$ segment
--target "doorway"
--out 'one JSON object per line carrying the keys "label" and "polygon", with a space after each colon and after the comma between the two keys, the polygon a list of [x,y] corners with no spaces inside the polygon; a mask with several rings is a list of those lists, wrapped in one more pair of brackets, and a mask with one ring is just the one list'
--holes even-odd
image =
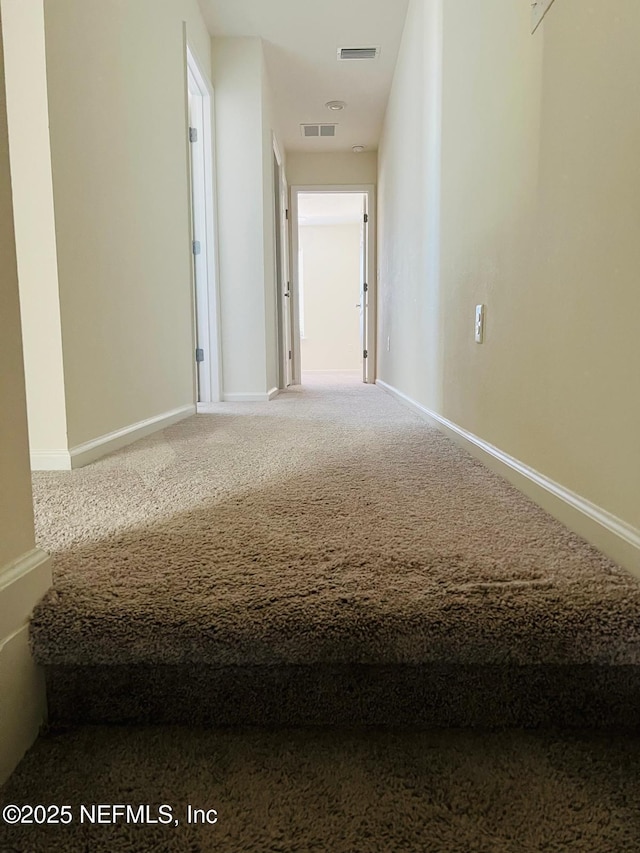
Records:
{"label": "doorway", "polygon": [[374,190],[372,186],[294,187],[292,191],[293,280],[292,297],[294,305],[293,362],[294,383],[301,384],[303,375],[323,371],[357,372],[365,383],[374,383],[376,378],[376,359],[375,282],[371,281],[371,271],[375,269],[374,222]]}
{"label": "doorway", "polygon": [[222,372],[219,321],[220,317],[217,266],[217,227],[216,223],[213,118],[213,92],[192,51],[187,47],[188,123],[191,218],[191,249],[193,261],[195,347],[194,357],[198,405],[220,402],[222,398]]}

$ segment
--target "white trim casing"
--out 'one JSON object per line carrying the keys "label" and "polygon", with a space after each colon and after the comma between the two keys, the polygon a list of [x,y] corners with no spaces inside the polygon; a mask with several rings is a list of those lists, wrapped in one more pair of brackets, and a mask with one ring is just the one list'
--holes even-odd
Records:
{"label": "white trim casing", "polygon": [[50,556],[37,548],[0,570],[0,786],[6,780],[35,740],[46,717],[46,695],[43,675],[32,659],[29,646],[28,621],[34,607],[52,585]]}
{"label": "white trim casing", "polygon": [[67,450],[54,450],[50,451],[30,451],[31,471],[70,471],[72,467],[71,453]]}
{"label": "white trim casing", "polygon": [[497,473],[506,479],[549,513],[634,575],[640,577],[640,531],[607,511],[454,423],[418,403],[397,389],[378,379],[377,385],[439,428]]}
{"label": "white trim casing", "polygon": [[368,381],[375,383],[377,367],[377,263],[377,213],[376,186],[372,184],[343,185],[295,185],[291,187],[291,267],[292,289],[291,294],[294,326],[293,331],[293,385],[300,385],[302,381],[301,342],[299,315],[300,296],[299,291],[299,235],[298,230],[299,210],[298,197],[300,193],[335,194],[362,194],[368,196],[368,224],[369,228],[368,251],[368,299],[367,303],[368,355]]}

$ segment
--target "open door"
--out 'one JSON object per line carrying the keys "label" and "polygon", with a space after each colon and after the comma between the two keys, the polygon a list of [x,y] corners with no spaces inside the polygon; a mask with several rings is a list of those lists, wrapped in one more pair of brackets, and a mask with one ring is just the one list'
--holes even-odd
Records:
{"label": "open door", "polygon": [[205,405],[220,401],[222,393],[222,380],[220,342],[218,277],[217,272],[217,224],[215,200],[213,101],[213,90],[191,50],[187,45],[188,119],[189,158],[191,215],[191,231],[190,238],[193,267],[195,352],[194,356],[198,404]]}
{"label": "open door", "polygon": [[363,211],[361,235],[361,275],[360,280],[361,284],[360,297],[360,323],[361,341],[363,353],[363,383],[373,382],[371,365],[373,353],[370,352],[369,305],[369,212],[368,204],[369,199],[367,194],[363,194]]}
{"label": "open door", "polygon": [[[305,370],[358,370],[364,383],[371,384],[376,382],[376,287],[369,277],[375,274],[375,187],[371,185],[292,186],[292,244],[291,261],[293,273],[291,299],[294,303],[291,321],[293,344],[293,383],[301,384],[302,352],[304,348]],[[312,230],[325,225],[346,226],[350,234],[337,238],[335,253],[328,245],[328,236],[320,238]],[[304,319],[300,310],[304,304],[308,309]],[[332,271],[325,275],[324,267]],[[309,263],[304,260],[305,252]]]}
{"label": "open door", "polygon": [[284,389],[293,384],[293,334],[291,285],[289,271],[289,243],[288,239],[287,202],[288,190],[285,174],[276,149],[274,148],[274,187],[275,209],[275,245],[279,356],[279,388]]}
{"label": "open door", "polygon": [[188,68],[188,93],[190,156],[192,249],[193,273],[195,292],[195,311],[197,399],[199,403],[211,401],[211,348],[209,338],[208,302],[207,296],[208,282],[208,244],[206,230],[204,148],[204,104],[200,89],[191,68]]}
{"label": "open door", "polygon": [[293,303],[289,257],[288,188],[284,169],[281,165],[280,172],[281,225],[282,224],[281,242],[282,264],[284,296],[284,323],[285,345],[285,365],[286,387],[292,386],[293,382]]}

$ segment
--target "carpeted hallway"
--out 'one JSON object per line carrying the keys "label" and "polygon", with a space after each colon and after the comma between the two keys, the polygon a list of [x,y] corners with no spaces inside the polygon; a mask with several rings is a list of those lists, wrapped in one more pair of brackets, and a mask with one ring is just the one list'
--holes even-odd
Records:
{"label": "carpeted hallway", "polygon": [[[73,474],[38,474],[34,481],[39,542],[55,554],[55,588],[33,616],[32,637],[35,656],[47,669],[53,722],[194,722],[227,724],[388,723],[440,725],[635,724],[640,684],[640,585],[381,390],[338,375],[318,378],[269,404],[222,405],[218,415],[196,417]],[[200,700],[185,702],[185,690]]]}
{"label": "carpeted hallway", "polygon": [[[121,851],[396,851],[636,850],[640,844],[638,709],[640,705],[640,584],[376,387],[364,386],[352,377],[321,376],[267,404],[220,405],[218,413],[191,419],[74,473],[35,475],[35,496],[39,543],[55,554],[55,588],[39,606],[32,621],[33,655],[45,667],[52,727],[80,729],[39,742],[2,795],[5,803],[55,791],[76,803],[98,798],[181,803],[188,791],[228,803],[227,822],[215,837],[121,828],[105,835],[67,834],[49,848],[45,836],[0,828],[0,850]],[[104,729],[104,724],[149,724],[208,728]],[[223,732],[225,727],[258,726],[263,733]]]}

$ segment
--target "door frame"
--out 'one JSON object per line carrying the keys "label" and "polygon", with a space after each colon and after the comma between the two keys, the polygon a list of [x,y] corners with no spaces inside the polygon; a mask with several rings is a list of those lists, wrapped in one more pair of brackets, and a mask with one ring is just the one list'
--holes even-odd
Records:
{"label": "door frame", "polygon": [[374,184],[351,185],[296,185],[291,187],[290,219],[291,229],[291,256],[290,260],[291,268],[292,291],[291,295],[293,319],[293,385],[300,385],[302,381],[301,344],[299,314],[299,231],[298,227],[299,211],[299,203],[298,198],[300,194],[359,194],[368,196],[368,278],[368,297],[366,311],[366,324],[368,332],[367,384],[375,384],[377,376],[377,279],[376,268],[377,225],[376,188]]}
{"label": "door frame", "polygon": [[[222,401],[223,389],[219,278],[219,263],[216,190],[214,117],[214,92],[211,82],[202,67],[193,48],[187,38],[186,42],[187,126],[187,141],[189,157],[189,189],[191,232],[191,240],[194,232],[192,194],[199,191],[201,204],[198,232],[204,237],[201,250],[206,256],[206,281],[203,283],[196,279],[194,266],[192,265],[195,322],[193,354],[197,384],[198,369],[195,350],[198,345],[205,350],[204,368],[201,381],[196,387],[199,398],[198,405],[205,405]],[[191,161],[192,151],[189,136],[189,111],[190,75],[197,89],[195,96],[202,98],[202,185],[195,186],[192,177]]]}
{"label": "door frame", "polygon": [[[278,388],[283,391],[293,383],[293,354],[289,359],[289,349],[293,350],[294,327],[293,322],[293,300],[291,295],[289,216],[289,193],[283,156],[276,135],[272,132],[272,140],[274,164],[274,242],[276,249],[274,253],[278,344]],[[278,268],[278,257],[281,263]]]}

